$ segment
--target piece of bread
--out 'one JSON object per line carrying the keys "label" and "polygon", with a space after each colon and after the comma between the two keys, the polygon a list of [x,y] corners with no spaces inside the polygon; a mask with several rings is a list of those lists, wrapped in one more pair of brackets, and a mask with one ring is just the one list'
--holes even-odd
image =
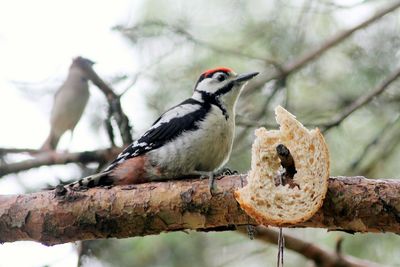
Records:
{"label": "piece of bread", "polygon": [[[279,105],[275,110],[277,121],[281,129],[268,131],[264,127],[256,130],[256,139],[253,143],[251,169],[247,178],[248,184],[235,192],[235,197],[243,210],[261,224],[279,226],[286,226],[306,221],[314,215],[322,205],[328,188],[329,170],[329,153],[324,139],[318,128],[309,131],[291,114]],[[294,160],[297,173],[293,176],[293,181],[296,186],[286,185],[275,185],[276,177],[282,173],[282,167],[276,149],[278,144],[282,144],[288,148]]]}

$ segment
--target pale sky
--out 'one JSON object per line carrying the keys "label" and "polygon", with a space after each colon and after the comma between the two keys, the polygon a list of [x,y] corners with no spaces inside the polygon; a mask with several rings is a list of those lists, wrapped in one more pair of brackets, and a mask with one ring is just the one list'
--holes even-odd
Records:
{"label": "pale sky", "polygon": [[[98,73],[107,77],[123,73],[135,73],[137,66],[135,62],[135,54],[127,42],[116,32],[111,31],[112,27],[118,24],[127,24],[135,21],[133,16],[142,2],[123,0],[118,1],[74,0],[62,1],[42,0],[36,1],[10,0],[0,2],[0,120],[1,124],[0,139],[0,147],[27,147],[36,148],[40,146],[47,134],[49,128],[48,121],[48,113],[50,106],[43,107],[40,98],[36,101],[30,101],[17,87],[19,83],[31,83],[40,92],[40,84],[56,84],[62,81],[66,74],[72,58],[78,55],[84,56],[94,60],[98,63],[95,68]],[[18,266],[76,266],[77,257],[74,246],[70,244],[54,246],[49,248],[33,242],[17,242],[0,245],[0,267]],[[21,189],[15,176],[0,179],[0,194],[20,193]],[[80,146],[79,141],[73,140],[76,147]],[[23,180],[26,175],[22,174],[18,177]],[[97,146],[89,143],[88,148]],[[77,131],[84,130],[78,127]],[[44,105],[49,102],[43,101]],[[85,146],[87,142],[82,141]]]}
{"label": "pale sky", "polygon": [[[57,1],[45,0],[35,1],[0,1],[0,120],[2,127],[0,134],[0,147],[39,148],[49,132],[49,114],[52,103],[53,93],[42,94],[48,90],[55,91],[65,78],[72,58],[81,55],[96,61],[95,70],[105,79],[122,74],[136,74],[138,67],[138,59],[131,45],[117,32],[110,30],[114,25],[127,25],[136,21],[134,14],[140,7],[142,1],[76,1]],[[108,144],[104,131],[94,132],[90,130],[89,112],[96,112],[94,102],[104,101],[104,97],[95,87],[91,85],[91,99],[81,120],[75,129],[73,138],[67,134],[61,140],[59,148],[63,150],[78,151],[95,149]],[[143,91],[132,89],[122,99],[124,109],[137,129],[141,130],[144,114]],[[43,167],[17,175],[28,187],[55,177],[65,177],[65,169],[56,167]],[[23,191],[14,174],[0,179],[0,194],[22,193]],[[29,91],[20,89],[25,84]],[[106,112],[105,107],[99,111]]]}

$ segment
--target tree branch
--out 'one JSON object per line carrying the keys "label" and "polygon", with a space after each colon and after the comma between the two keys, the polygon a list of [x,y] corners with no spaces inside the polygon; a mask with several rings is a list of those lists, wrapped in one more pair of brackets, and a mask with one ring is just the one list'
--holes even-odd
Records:
{"label": "tree branch", "polygon": [[243,93],[245,95],[257,89],[262,88],[263,85],[270,81],[275,79],[280,80],[297,71],[309,63],[318,58],[331,48],[335,46],[345,40],[349,37],[355,32],[361,29],[366,27],[372,23],[379,19],[385,15],[394,11],[400,7],[400,1],[396,1],[391,4],[377,12],[373,15],[360,23],[349,29],[339,32],[327,40],[319,46],[313,49],[289,63],[283,65],[281,69],[277,72],[270,75],[266,75],[255,80],[251,83]]}
{"label": "tree branch", "polygon": [[[32,240],[51,245],[73,241],[115,237],[120,238],[149,235],[167,231],[178,231],[188,229],[203,231],[233,230],[237,226],[257,223],[242,212],[232,193],[241,186],[241,176],[228,176],[216,181],[217,191],[212,197],[209,191],[208,180],[186,180],[151,183],[107,189],[97,188],[81,192],[59,190],[57,197],[54,191],[41,192],[23,195],[0,196],[0,242],[10,242],[20,240]],[[323,206],[309,221],[296,225],[296,227],[316,227],[349,232],[391,232],[400,234],[400,181],[392,180],[371,180],[360,177],[339,177],[330,179],[328,193]]]}
{"label": "tree branch", "polygon": [[[386,124],[364,148],[362,152],[353,160],[347,169],[346,173],[350,173],[360,169],[359,168],[359,167],[364,159],[369,155],[371,150],[375,147],[382,143],[386,136],[387,135],[391,133],[393,128],[400,122],[400,114],[397,114],[395,118],[390,122]],[[398,138],[398,134],[395,134],[397,135],[393,138]],[[384,162],[383,158],[381,157],[382,162]]]}
{"label": "tree branch", "polygon": [[[276,79],[276,83],[271,93],[266,101],[259,110],[252,120],[259,121],[268,109],[267,109],[270,102],[275,95],[283,86],[276,86],[286,82],[287,77],[305,66],[314,60],[318,59],[322,55],[331,48],[345,40],[355,32],[366,27],[377,20],[400,7],[400,1],[396,1],[391,5],[389,5],[357,25],[349,29],[339,32],[320,45],[301,56],[291,62],[282,65],[274,64],[276,69],[271,75],[262,75],[253,81],[246,88],[242,94],[244,96],[248,95],[257,90],[263,88],[265,84]],[[244,125],[236,140],[242,140],[247,134],[249,129],[253,125]],[[344,117],[346,117],[354,111],[350,110],[350,113]],[[330,125],[326,125],[325,128],[330,128]],[[384,85],[383,91],[384,90],[387,85]],[[390,84],[392,81],[387,80]],[[340,122],[332,122],[334,123],[341,123]]]}
{"label": "tree branch", "polygon": [[78,163],[103,162],[107,162],[112,160],[123,150],[120,148],[114,147],[116,148],[112,148],[97,150],[71,153],[67,152],[58,152],[54,151],[43,153],[38,154],[35,158],[14,163],[0,165],[0,177],[11,173],[15,173],[28,170],[32,168],[36,168],[42,166],[57,165],[71,163],[75,162]]}
{"label": "tree branch", "polygon": [[232,49],[225,47],[220,47],[214,44],[197,38],[183,27],[178,25],[172,25],[167,23],[160,20],[149,20],[144,22],[128,28],[119,25],[113,28],[119,31],[126,35],[130,35],[132,39],[132,34],[137,34],[136,32],[144,28],[153,27],[157,27],[164,28],[173,33],[180,36],[184,37],[188,41],[200,46],[204,47],[217,53],[228,54],[237,57],[242,57],[251,59],[255,60],[259,60],[271,65],[279,69],[280,65],[275,60],[271,59],[264,59],[260,56],[249,54],[239,50]]}
{"label": "tree branch", "polygon": [[2,156],[6,154],[17,154],[24,153],[33,154],[37,154],[41,152],[43,152],[42,151],[38,149],[24,148],[0,148],[0,156]]}
{"label": "tree branch", "polygon": [[124,145],[128,145],[133,142],[131,134],[131,128],[128,117],[126,115],[123,111],[120,102],[120,98],[109,85],[102,80],[93,69],[92,67],[87,64],[81,67],[86,73],[88,78],[104,93],[109,104],[109,110],[110,108],[109,115],[113,116],[119,128],[122,140]]}
{"label": "tree branch", "polygon": [[[315,262],[316,266],[321,267],[333,267],[337,266],[346,267],[376,267],[381,266],[373,262],[363,260],[350,256],[332,252],[326,249],[309,242],[304,241],[286,233],[285,235],[284,233],[285,245],[286,248],[294,251]],[[276,244],[278,239],[278,232],[275,231],[264,226],[257,226],[256,229],[256,233],[255,238],[262,240],[269,243]],[[242,228],[238,230],[246,235],[246,230]]]}
{"label": "tree branch", "polygon": [[400,67],[393,72],[384,80],[373,90],[367,94],[363,95],[359,97],[349,105],[340,113],[335,116],[331,121],[321,125],[324,132],[333,127],[338,125],[356,110],[362,107],[371,101],[385,91],[391,83],[397,80],[400,76]]}
{"label": "tree branch", "polygon": [[322,55],[324,52],[338,44],[349,37],[355,32],[369,25],[382,17],[387,14],[395,10],[400,7],[400,1],[395,1],[394,3],[382,9],[367,19],[355,26],[351,28],[338,33],[329,39],[320,46],[312,50],[295,60],[291,62],[283,67],[285,73],[291,73],[296,71],[300,68],[303,67],[310,62],[315,59]]}

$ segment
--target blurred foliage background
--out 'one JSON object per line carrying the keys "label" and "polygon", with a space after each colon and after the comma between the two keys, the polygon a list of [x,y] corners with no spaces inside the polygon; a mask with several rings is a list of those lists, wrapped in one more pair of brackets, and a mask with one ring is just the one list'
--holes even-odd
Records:
{"label": "blurred foliage background", "polygon": [[[251,71],[260,71],[268,77],[278,68],[320,45],[335,34],[363,20],[376,9],[389,1],[359,1],[349,6],[342,6],[332,1],[195,1],[156,1],[148,0],[140,12],[140,22],[133,25],[117,25],[114,29],[125,36],[133,46],[140,50],[142,71],[138,76],[148,81],[148,88],[139,88],[146,94],[147,104],[154,118],[167,108],[190,95],[197,76],[205,69],[221,65],[231,67],[238,72]],[[283,81],[273,80],[248,93],[243,93],[237,108],[238,122],[247,122],[274,125],[273,109],[279,104],[284,106],[298,117],[300,121],[313,125],[331,121],[332,117],[359,97],[371,91],[384,79],[399,66],[400,30],[399,12],[393,12],[328,50],[319,58],[287,77],[276,93],[271,97],[275,84]],[[277,250],[275,246],[254,241],[235,233],[172,233],[153,237],[138,238],[120,241],[107,241],[107,253],[98,258],[114,266],[244,266],[271,266],[275,264]],[[394,82],[384,93],[365,106],[356,111],[339,125],[326,131],[325,135],[330,149],[333,175],[362,175],[372,178],[387,178],[398,177],[400,154],[400,122],[398,118],[400,109],[400,82]],[[400,258],[397,252],[400,242],[399,238],[391,234],[361,234],[351,235],[312,229],[286,230],[307,240],[334,248],[337,236],[345,236],[344,252],[358,257],[400,267]],[[250,148],[253,138],[253,127],[244,127],[244,123],[238,125],[237,130],[240,140],[236,140],[234,152],[228,165],[242,172],[248,171],[250,164]],[[288,251],[285,258],[286,266],[310,266],[301,256]],[[369,10],[362,16],[357,10]],[[351,21],[344,19],[347,15],[352,17]]]}
{"label": "blurred foliage background", "polygon": [[[117,25],[114,29],[125,36],[140,51],[142,71],[139,76],[148,81],[148,88],[139,88],[147,97],[147,104],[155,118],[164,110],[182,99],[191,95],[193,84],[200,72],[208,68],[222,65],[231,67],[239,72],[256,70],[267,76],[271,75],[281,67],[322,44],[335,34],[365,19],[371,12],[361,14],[353,10],[357,7],[366,7],[372,12],[386,1],[361,1],[355,6],[345,7],[326,1],[215,1],[206,4],[200,1],[183,2],[177,1],[147,1],[143,8],[140,22],[133,25]],[[243,93],[237,108],[238,120],[238,135],[246,128],[246,133],[235,145],[235,152],[229,164],[240,171],[247,170],[250,162],[249,147],[253,139],[252,131],[242,125],[250,123],[274,125],[273,109],[279,104],[287,108],[306,124],[315,125],[323,124],[360,96],[371,91],[398,66],[400,38],[399,15],[393,12],[327,50],[318,58],[287,77],[284,81],[275,79],[259,86],[249,93]],[[372,177],[395,177],[398,171],[395,163],[400,159],[396,149],[398,137],[398,128],[399,96],[397,81],[378,98],[354,113],[340,125],[326,132],[332,158],[332,175],[358,174]],[[282,83],[274,96],[270,96],[276,83]],[[373,146],[364,154],[365,147],[376,139]],[[351,23],[344,19],[345,16],[353,16]],[[378,162],[383,156],[385,161]]]}
{"label": "blurred foliage background", "polygon": [[[320,0],[291,1],[273,0],[264,1],[224,0],[207,1],[147,0],[135,14],[138,20],[131,24],[115,25],[113,30],[125,38],[140,56],[138,73],[127,73],[121,76],[131,85],[122,100],[124,106],[129,106],[132,89],[145,95],[147,120],[142,124],[146,127],[167,108],[190,96],[195,82],[199,74],[206,69],[218,66],[229,66],[237,72],[260,71],[265,78],[279,72],[282,67],[321,45],[334,35],[366,19],[378,9],[395,1],[371,0],[348,1]],[[253,130],[260,125],[275,127],[273,111],[277,104],[282,105],[308,126],[323,126],[358,98],[370,92],[399,67],[400,52],[400,11],[394,11],[328,49],[320,56],[283,79],[273,79],[265,83],[254,85],[249,92],[243,92],[237,107],[237,138],[234,145],[234,152],[227,166],[245,173],[250,167],[250,149],[253,138]],[[121,240],[84,241],[82,259],[84,266],[275,266],[277,250],[275,245],[250,240],[245,236],[233,232],[217,233],[173,233]],[[331,155],[331,175],[362,175],[372,178],[399,178],[400,143],[400,81],[395,81],[377,97],[354,112],[340,123],[324,131]],[[344,236],[343,253],[378,262],[385,266],[400,266],[399,250],[400,238],[391,234],[348,234],[315,229],[284,229],[297,237],[334,249],[337,237]],[[313,266],[300,255],[286,250],[284,266]],[[141,135],[141,127],[135,127],[134,137]],[[122,90],[116,81],[115,88]],[[99,115],[89,112],[94,118]],[[127,114],[133,117],[137,114]]]}

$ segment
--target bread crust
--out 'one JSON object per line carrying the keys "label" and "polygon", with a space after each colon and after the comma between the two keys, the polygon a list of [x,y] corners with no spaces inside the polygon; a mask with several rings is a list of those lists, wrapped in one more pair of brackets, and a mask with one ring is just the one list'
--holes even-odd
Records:
{"label": "bread crust", "polygon": [[[254,157],[261,157],[253,146],[252,157],[252,169],[249,175],[252,175],[247,186],[234,192],[234,195],[243,210],[260,224],[278,226],[288,226],[300,223],[306,221],[312,217],[322,206],[328,189],[329,169],[330,168],[329,153],[328,149],[322,134],[317,127],[313,132],[307,132],[308,140],[310,144],[320,144],[319,148],[320,158],[323,162],[318,163],[317,169],[322,173],[318,173],[318,179],[312,178],[313,180],[318,181],[321,188],[316,189],[318,194],[317,197],[309,200],[315,204],[310,208],[308,204],[303,204],[307,209],[307,211],[298,216],[292,217],[286,217],[278,218],[271,215],[260,210],[260,204],[256,204],[248,198],[250,193],[251,199],[259,197],[256,191],[259,190],[267,190],[264,188],[257,187],[253,192],[249,184],[258,181],[251,181],[251,179],[262,179],[256,175],[260,175],[260,171],[255,169],[260,167],[253,163],[263,161]],[[281,116],[280,121],[284,117],[285,123],[292,121],[294,126],[295,127],[302,131],[304,127],[296,121],[294,116],[281,107],[277,107],[276,111],[277,116]],[[315,158],[313,154],[318,152],[310,149],[305,149],[300,152],[305,153],[306,158]],[[265,144],[271,136],[264,136],[265,139],[256,141],[254,145],[259,149],[263,140]],[[273,195],[277,193],[278,189],[268,193]],[[303,177],[297,175],[296,179],[301,180]],[[300,189],[298,190],[307,196],[309,195]],[[285,191],[280,191],[279,194],[284,195]],[[287,114],[282,115],[282,108]],[[294,201],[295,206],[301,204],[295,201]],[[285,207],[283,207],[282,213],[285,213]],[[308,165],[304,167],[303,168],[309,167]],[[271,132],[267,132],[269,135]]]}

